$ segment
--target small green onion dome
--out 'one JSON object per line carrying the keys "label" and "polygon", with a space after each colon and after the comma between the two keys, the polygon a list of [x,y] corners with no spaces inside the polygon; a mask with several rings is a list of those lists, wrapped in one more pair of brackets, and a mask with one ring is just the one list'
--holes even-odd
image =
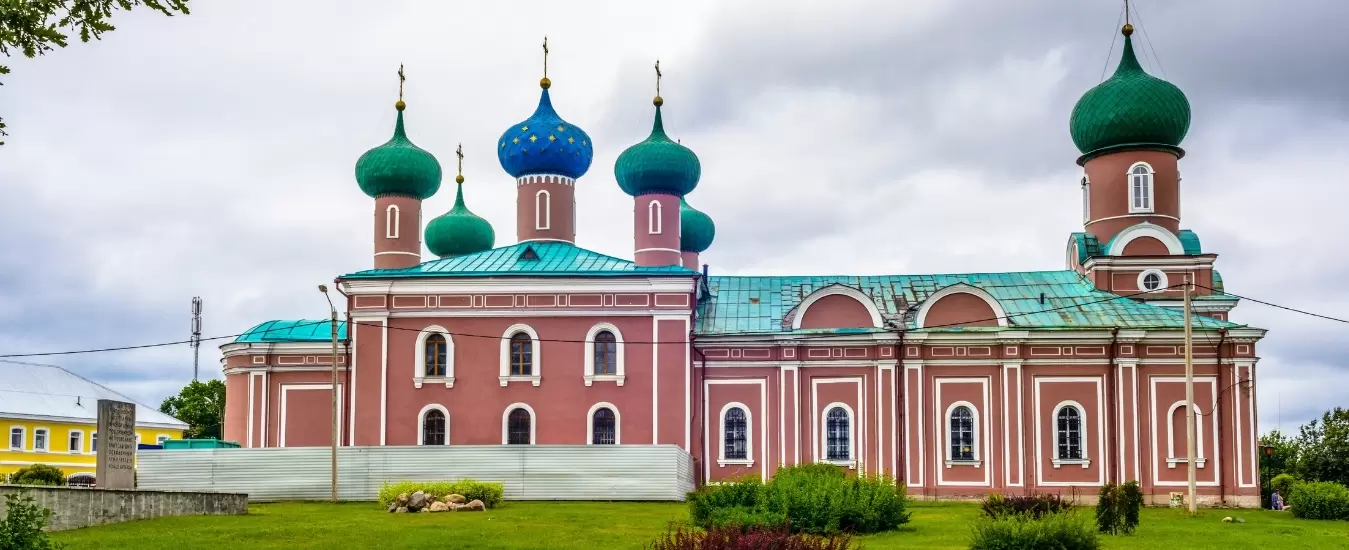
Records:
{"label": "small green onion dome", "polygon": [[689,149],[670,139],[664,131],[660,107],[660,98],[656,97],[657,106],[652,132],[647,139],[626,149],[618,158],[615,164],[615,175],[620,188],[626,193],[634,197],[646,194],[662,194],[682,196],[694,190],[700,178],[701,168],[697,156]]}
{"label": "small green onion dome", "polygon": [[715,225],[712,219],[707,214],[692,207],[681,196],[680,207],[680,250],[686,252],[696,252],[700,253],[710,248],[715,236]]}
{"label": "small green onion dome", "polygon": [[474,253],[493,249],[495,241],[495,233],[489,222],[468,210],[464,202],[462,188],[462,180],[459,180],[456,201],[452,209],[446,213],[431,220],[425,230],[425,239],[428,249],[441,258]]}
{"label": "small green onion dome", "polygon": [[1123,31],[1125,37],[1122,57],[1115,73],[1108,79],[1086,92],[1079,100],[1073,110],[1070,120],[1070,132],[1075,145],[1086,157],[1121,149],[1140,148],[1162,149],[1184,154],[1178,147],[1187,133],[1191,120],[1190,104],[1182,91],[1171,83],[1146,73],[1139,63],[1131,43],[1132,25],[1126,25]]}
{"label": "small green onion dome", "polygon": [[388,195],[406,196],[423,200],[434,195],[440,187],[442,175],[440,164],[432,154],[414,145],[405,134],[403,111],[404,103],[399,100],[397,119],[393,137],[387,142],[366,152],[357,161],[355,173],[360,189],[371,198]]}

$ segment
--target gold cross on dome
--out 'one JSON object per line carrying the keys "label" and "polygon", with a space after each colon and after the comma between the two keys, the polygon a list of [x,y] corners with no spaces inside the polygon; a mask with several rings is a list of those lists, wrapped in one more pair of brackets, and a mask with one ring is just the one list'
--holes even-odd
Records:
{"label": "gold cross on dome", "polygon": [[544,56],[543,61],[543,75],[545,79],[547,76],[547,59],[549,52],[547,38],[545,35],[542,47],[543,47]]}
{"label": "gold cross on dome", "polygon": [[397,73],[399,78],[399,100],[403,100],[405,79],[404,66],[400,62],[400,66]]}
{"label": "gold cross on dome", "polygon": [[659,60],[656,60],[655,65],[655,70],[657,78],[656,81],[656,95],[659,96],[660,94],[660,82],[663,75],[662,74],[660,68]]}
{"label": "gold cross on dome", "polygon": [[456,155],[458,159],[458,171],[459,175],[462,175],[462,167],[464,156],[462,149],[462,144],[460,143],[456,150]]}

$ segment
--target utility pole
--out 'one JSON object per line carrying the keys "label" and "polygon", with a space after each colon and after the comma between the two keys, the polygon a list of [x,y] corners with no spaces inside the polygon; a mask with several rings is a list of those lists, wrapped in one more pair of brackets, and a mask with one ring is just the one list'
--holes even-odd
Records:
{"label": "utility pole", "polygon": [[1196,440],[1195,433],[1196,421],[1194,395],[1194,377],[1192,357],[1192,325],[1191,302],[1191,274],[1185,274],[1183,294],[1184,322],[1184,355],[1186,398],[1186,413],[1188,493],[1188,505],[1189,513],[1193,515],[1197,512],[1196,491]]}
{"label": "utility pole", "polygon": [[202,301],[200,297],[194,297],[192,300],[192,313],[190,346],[192,347],[194,355],[194,360],[193,381],[199,380],[199,351],[201,339],[202,327],[202,321],[201,317],[202,309]]}
{"label": "utility pole", "polygon": [[332,381],[331,385],[332,401],[331,413],[332,425],[331,458],[331,499],[334,504],[338,501],[338,473],[337,452],[340,435],[339,428],[338,400],[339,396],[338,373],[338,321],[337,312],[331,300],[326,285],[319,285],[319,291],[324,294],[330,306],[331,318],[331,336],[332,346],[331,367]]}

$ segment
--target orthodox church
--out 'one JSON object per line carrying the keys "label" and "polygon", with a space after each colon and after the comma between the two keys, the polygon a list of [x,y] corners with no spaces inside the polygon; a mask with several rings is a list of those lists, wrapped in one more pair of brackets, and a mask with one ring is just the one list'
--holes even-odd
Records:
{"label": "orthodox church", "polygon": [[[392,138],[356,160],[355,183],[373,202],[373,266],[335,278],[347,309],[337,361],[340,445],[674,445],[691,453],[700,483],[752,474],[766,478],[783,465],[817,462],[899,478],[917,497],[952,498],[1003,492],[1080,490],[1087,495],[1106,482],[1137,480],[1156,503],[1187,482],[1183,291],[1192,282],[1198,491],[1201,501],[1258,506],[1255,345],[1266,331],[1228,321],[1237,300],[1224,294],[1214,255],[1180,219],[1180,145],[1191,124],[1190,105],[1180,89],[1141,68],[1126,24],[1122,56],[1113,75],[1081,96],[1069,119],[1070,136],[1080,151],[1083,228],[1067,237],[1064,269],[1030,272],[820,276],[715,276],[698,260],[717,235],[712,218],[691,205],[702,176],[698,156],[667,133],[657,91],[650,136],[622,151],[613,168],[620,191],[632,197],[633,259],[605,255],[576,246],[575,191],[591,168],[596,142],[556,109],[546,75],[534,113],[507,128],[496,141],[498,160],[517,187],[516,235],[502,247],[494,227],[469,209],[461,173],[455,177],[455,205],[422,226],[422,201],[442,190],[442,165],[410,139],[401,98]],[[262,323],[221,348],[227,389],[225,436],[249,448],[331,445],[332,358],[329,321],[277,320]]]}

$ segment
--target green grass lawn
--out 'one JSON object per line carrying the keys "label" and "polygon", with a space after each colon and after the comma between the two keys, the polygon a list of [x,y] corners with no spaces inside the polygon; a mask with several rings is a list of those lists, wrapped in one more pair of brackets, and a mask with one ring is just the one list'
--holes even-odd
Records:
{"label": "green grass lawn", "polygon": [[[484,549],[546,548],[571,549],[642,548],[674,521],[686,521],[688,511],[683,503],[582,503],[506,502],[499,508],[482,513],[389,514],[373,503],[288,503],[252,505],[248,516],[178,517],[127,523],[56,533],[55,538],[72,548],[127,549],[142,550],[192,548],[390,548],[405,549],[450,547]],[[1145,509],[1135,536],[1102,536],[1105,548],[1161,548],[1173,550],[1206,549],[1349,548],[1349,522],[1295,520],[1289,514],[1254,510],[1202,510],[1197,518],[1187,518],[1183,510]],[[965,548],[970,522],[979,516],[978,505],[962,503],[915,503],[913,519],[902,531],[860,538],[865,548],[876,550],[894,548]],[[1223,524],[1219,520],[1227,515],[1244,517],[1245,524]]]}

